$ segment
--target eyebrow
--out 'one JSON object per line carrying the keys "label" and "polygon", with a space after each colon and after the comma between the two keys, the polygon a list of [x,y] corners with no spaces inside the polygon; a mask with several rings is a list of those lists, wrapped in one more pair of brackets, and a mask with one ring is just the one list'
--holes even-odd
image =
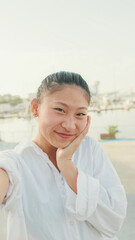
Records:
{"label": "eyebrow", "polygon": [[[66,107],[70,107],[65,103],[61,102],[57,101],[59,102],[54,102],[60,104]],[[89,108],[85,107],[81,106],[83,107],[76,108],[79,109],[83,109],[87,110]]]}

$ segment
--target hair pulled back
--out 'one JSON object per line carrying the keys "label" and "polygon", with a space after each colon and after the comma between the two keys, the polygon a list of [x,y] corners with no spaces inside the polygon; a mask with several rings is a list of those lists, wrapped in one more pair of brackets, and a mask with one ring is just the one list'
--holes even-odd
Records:
{"label": "hair pulled back", "polygon": [[89,88],[87,83],[80,75],[76,73],[70,72],[61,71],[61,72],[54,73],[50,75],[47,76],[41,83],[41,84],[38,89],[37,94],[37,100],[40,104],[43,95],[47,90],[50,94],[51,93],[55,91],[60,90],[63,86],[68,84],[69,85],[75,85],[80,87],[85,91],[88,101],[89,104],[90,102],[91,96]]}

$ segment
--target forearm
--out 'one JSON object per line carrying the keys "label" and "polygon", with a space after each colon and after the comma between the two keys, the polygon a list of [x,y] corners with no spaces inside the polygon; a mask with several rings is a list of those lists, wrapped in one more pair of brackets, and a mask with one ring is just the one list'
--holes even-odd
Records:
{"label": "forearm", "polygon": [[71,160],[63,160],[63,162],[62,160],[60,164],[59,162],[59,168],[63,175],[67,183],[73,191],[77,194],[77,181],[78,171],[77,169]]}
{"label": "forearm", "polygon": [[[74,213],[75,218],[81,221],[87,221],[88,226],[91,225],[100,232],[105,235],[109,237],[113,237],[119,230],[124,219],[126,214],[126,203],[125,194],[123,188],[119,183],[114,186],[112,186],[108,189],[104,188],[101,184],[98,179],[94,178],[80,170],[78,171],[77,186],[77,197],[75,198],[71,191],[67,190],[67,195],[66,193],[67,198],[66,207],[71,213]],[[73,197],[73,201],[69,200]]]}
{"label": "forearm", "polygon": [[0,169],[0,203],[1,205],[3,201],[5,196],[7,193],[9,186],[9,179],[7,173],[4,171],[6,170]]}

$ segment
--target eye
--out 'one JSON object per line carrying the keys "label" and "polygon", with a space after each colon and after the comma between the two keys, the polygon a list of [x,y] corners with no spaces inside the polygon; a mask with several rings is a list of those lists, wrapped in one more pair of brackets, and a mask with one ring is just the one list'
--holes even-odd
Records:
{"label": "eye", "polygon": [[55,110],[60,112],[64,112],[64,110],[60,108],[55,108]]}
{"label": "eye", "polygon": [[77,116],[86,116],[86,114],[82,113],[78,113]]}

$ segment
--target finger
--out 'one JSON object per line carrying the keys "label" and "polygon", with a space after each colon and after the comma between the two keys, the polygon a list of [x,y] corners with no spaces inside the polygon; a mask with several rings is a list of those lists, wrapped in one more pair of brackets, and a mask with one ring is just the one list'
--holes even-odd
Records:
{"label": "finger", "polygon": [[89,129],[90,124],[90,120],[91,120],[90,116],[87,116],[87,122],[86,126],[80,135],[82,134],[84,137],[86,135]]}
{"label": "finger", "polygon": [[82,140],[83,140],[87,133],[90,125],[90,116],[88,116],[87,119],[87,123],[85,128],[78,137],[73,140],[73,141],[68,147],[73,150],[74,148],[76,150],[80,144]]}
{"label": "finger", "polygon": [[73,140],[72,143],[71,143],[64,149],[65,153],[65,155],[68,159],[72,158],[73,153],[74,153],[79,146],[82,140],[83,140],[87,133],[90,125],[90,116],[87,116],[87,121],[86,126],[80,135]]}
{"label": "finger", "polygon": [[[87,123],[85,128],[88,130],[90,125],[91,119],[91,118],[88,114],[87,119]],[[84,130],[85,130],[85,129],[84,128]]]}

